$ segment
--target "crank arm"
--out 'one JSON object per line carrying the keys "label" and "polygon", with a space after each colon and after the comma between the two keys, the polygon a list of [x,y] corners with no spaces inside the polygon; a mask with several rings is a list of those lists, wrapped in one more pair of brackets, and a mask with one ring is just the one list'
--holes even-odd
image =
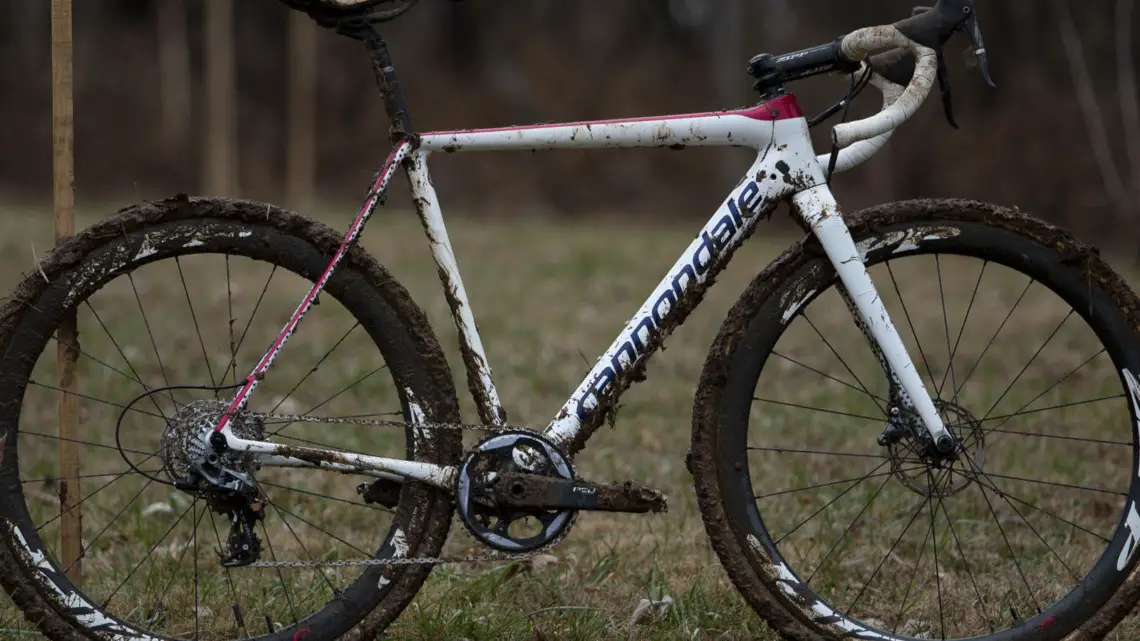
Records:
{"label": "crank arm", "polygon": [[494,480],[492,496],[499,507],[542,509],[547,510],[576,510],[633,513],[664,512],[667,508],[667,500],[663,492],[628,482],[621,484],[600,484],[579,479],[572,480],[521,473],[505,473]]}

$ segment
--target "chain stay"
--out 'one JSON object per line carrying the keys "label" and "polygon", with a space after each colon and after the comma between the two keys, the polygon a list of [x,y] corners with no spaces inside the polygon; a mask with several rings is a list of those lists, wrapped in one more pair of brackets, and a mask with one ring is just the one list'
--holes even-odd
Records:
{"label": "chain stay", "polygon": [[[438,565],[450,563],[472,563],[494,561],[520,561],[529,559],[544,553],[557,546],[562,540],[558,539],[539,549],[519,554],[493,553],[437,557],[394,557],[386,559],[368,559],[333,561],[259,561],[243,566],[252,568],[279,567],[299,568],[322,567]],[[323,423],[356,425],[374,427],[394,427],[405,428],[411,425],[417,429],[441,431],[472,431],[493,434],[509,431],[527,430],[532,431],[527,428],[515,426],[491,426],[456,423],[433,423],[411,424],[404,421],[376,419],[323,417],[238,411],[234,413],[234,417],[245,417],[282,423]]]}

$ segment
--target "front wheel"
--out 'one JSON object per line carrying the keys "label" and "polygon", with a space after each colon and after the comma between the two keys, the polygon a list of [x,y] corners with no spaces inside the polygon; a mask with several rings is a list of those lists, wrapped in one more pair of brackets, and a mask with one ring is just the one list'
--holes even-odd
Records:
{"label": "front wheel", "polygon": [[914,201],[871,210],[850,220],[852,234],[894,322],[958,446],[949,457],[933,456],[922,440],[921,422],[910,418],[844,303],[835,270],[813,238],[787,252],[754,281],[727,318],[705,364],[694,410],[692,464],[702,515],[722,563],[750,604],[789,638],[1057,640],[1080,627],[1112,597],[1132,569],[1140,530],[1137,421],[1140,408],[1140,301],[1095,252],[1054,227],[1012,211],[965,201]]}

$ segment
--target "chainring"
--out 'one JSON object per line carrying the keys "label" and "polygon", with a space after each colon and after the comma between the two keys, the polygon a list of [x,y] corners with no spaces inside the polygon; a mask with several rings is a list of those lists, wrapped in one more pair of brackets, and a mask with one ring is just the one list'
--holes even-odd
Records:
{"label": "chainring", "polygon": [[549,546],[565,537],[576,518],[577,511],[534,508],[523,509],[501,506],[494,499],[493,487],[501,474],[512,472],[570,480],[577,479],[573,466],[557,446],[535,432],[524,430],[509,430],[487,438],[473,448],[460,466],[456,484],[456,497],[460,519],[473,537],[495,550],[512,553],[528,552]]}

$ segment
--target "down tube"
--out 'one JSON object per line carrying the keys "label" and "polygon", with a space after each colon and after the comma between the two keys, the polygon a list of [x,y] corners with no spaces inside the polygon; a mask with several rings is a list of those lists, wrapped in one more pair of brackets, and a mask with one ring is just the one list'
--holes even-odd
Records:
{"label": "down tube", "polygon": [[773,153],[769,150],[761,155],[729,198],[725,201],[582,382],[546,429],[544,434],[572,455],[578,452],[604,419],[619,395],[634,382],[643,378],[647,361],[672,331],[682,324],[729,261],[733,253],[755,230],[758,220],[770,214],[780,201],[793,192],[792,181],[787,179],[789,153]]}

